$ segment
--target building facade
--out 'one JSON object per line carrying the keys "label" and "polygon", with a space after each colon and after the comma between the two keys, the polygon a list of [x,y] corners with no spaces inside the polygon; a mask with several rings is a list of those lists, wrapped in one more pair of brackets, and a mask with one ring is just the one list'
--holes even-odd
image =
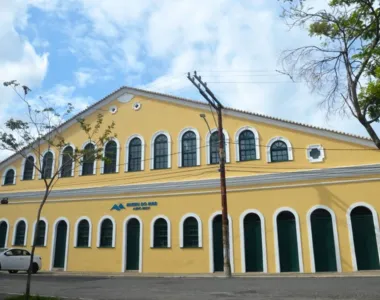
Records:
{"label": "building facade", "polygon": [[[215,128],[208,129],[200,114],[205,114],[209,124],[214,124],[213,117],[208,106],[204,103],[127,87],[123,87],[79,114],[88,121],[95,122],[99,110],[104,111],[104,125],[115,120],[117,138],[108,142],[104,150],[111,162],[105,163],[87,158],[64,169],[42,212],[42,220],[36,225],[37,210],[43,194],[43,185],[40,174],[33,168],[32,160],[38,159],[31,154],[26,160],[15,154],[0,164],[2,179],[0,198],[8,198],[8,204],[0,205],[0,247],[31,247],[35,226],[40,226],[36,253],[42,256],[43,270],[99,272],[129,272],[182,274],[219,272],[223,270],[220,182],[218,168],[218,138]],[[380,241],[378,215],[380,203],[377,199],[380,176],[380,155],[369,139],[228,108],[224,112],[224,134],[226,146],[226,161],[231,265],[233,273],[324,272],[350,272],[379,269]],[[47,174],[60,166],[74,148],[93,147],[74,120],[64,124],[63,132],[70,145],[60,151],[46,150],[42,156]]]}

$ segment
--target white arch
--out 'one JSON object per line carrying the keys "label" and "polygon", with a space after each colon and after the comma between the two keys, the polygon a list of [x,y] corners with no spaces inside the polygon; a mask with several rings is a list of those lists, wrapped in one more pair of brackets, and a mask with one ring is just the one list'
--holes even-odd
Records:
{"label": "white arch", "polygon": [[[60,172],[59,172],[58,176],[61,177],[61,170],[63,159],[63,154],[64,150],[68,147],[72,147],[73,151],[73,155],[75,155],[75,148],[74,144],[70,143],[69,143],[60,151],[59,160],[59,168]],[[72,171],[71,169],[71,174],[72,178],[74,176],[75,164],[75,160],[73,157],[72,163],[72,167],[71,165]]]}
{"label": "white arch", "polygon": [[171,153],[172,143],[171,138],[168,132],[162,130],[157,132],[152,136],[151,143],[151,159],[150,161],[151,169],[154,169],[154,159],[155,155],[154,150],[154,144],[155,140],[158,136],[162,134],[166,136],[168,141],[168,164],[167,168],[171,168]]}
{"label": "white arch", "polygon": [[129,221],[133,219],[137,219],[140,225],[139,242],[139,273],[142,273],[143,250],[143,223],[140,217],[136,215],[130,215],[124,220],[123,225],[123,241],[122,262],[122,266],[121,271],[123,274],[126,270],[126,257],[128,253],[127,252],[127,226]]}
{"label": "white arch", "polygon": [[15,246],[15,242],[16,236],[17,228],[20,222],[23,221],[25,222],[25,230],[24,241],[22,246],[26,246],[27,244],[28,226],[28,220],[27,222],[26,218],[18,218],[15,222],[13,233],[12,244],[12,246]]}
{"label": "white arch", "polygon": [[17,178],[16,168],[12,166],[9,166],[11,167],[6,168],[3,173],[2,184],[3,185],[5,185],[5,181],[7,172],[11,170],[15,171],[14,172],[13,183],[12,183],[13,185],[16,184],[16,176]]}
{"label": "white arch", "polygon": [[247,215],[251,213],[258,215],[260,219],[261,227],[262,250],[263,256],[263,272],[267,274],[267,260],[266,241],[265,220],[263,214],[259,211],[255,209],[248,209],[243,212],[240,216],[240,232],[241,250],[241,254],[242,272],[246,274],[246,267],[245,246],[245,237],[244,220]]}
{"label": "white arch", "polygon": [[[48,222],[46,218],[44,217],[40,217],[40,221],[46,222],[45,223],[45,229],[44,242],[43,246],[46,247],[47,245],[48,229]],[[36,225],[36,221],[34,221],[33,226],[32,237],[31,241],[31,245],[33,245],[35,236]]]}
{"label": "white arch", "polygon": [[179,223],[180,229],[179,227],[180,237],[180,248],[183,248],[184,246],[184,233],[183,226],[186,219],[190,217],[194,217],[197,221],[198,225],[198,247],[201,248],[203,243],[202,235],[202,222],[200,218],[197,214],[192,213],[188,213],[183,216],[182,217]]}
{"label": "white arch", "polygon": [[36,170],[35,166],[36,166],[38,162],[37,161],[36,155],[33,153],[29,153],[26,155],[27,156],[23,158],[21,166],[21,180],[24,180],[24,175],[25,169],[26,159],[30,157],[30,156],[33,157],[34,161],[33,168],[32,176],[32,180],[34,180],[35,176],[35,170]]}
{"label": "white arch", "polygon": [[351,211],[357,207],[362,206],[367,208],[371,211],[373,219],[376,239],[379,258],[380,261],[380,237],[379,222],[377,213],[375,209],[371,205],[364,202],[359,202],[352,204],[348,209],[346,214],[348,231],[349,235],[349,239],[351,252],[352,262],[352,266],[354,271],[358,271],[357,265],[356,254],[353,235],[351,217]]}
{"label": "white arch", "polygon": [[[209,226],[209,256],[210,260],[209,261],[210,273],[214,273],[214,257],[213,252],[214,248],[213,241],[213,221],[216,216],[221,215],[222,215],[222,211],[216,211],[210,216],[208,224]],[[232,219],[230,215],[228,215],[228,222],[229,236],[230,252],[230,256],[231,272],[234,273],[234,253],[233,244],[234,246],[233,239],[233,232]]]}
{"label": "white arch", "polygon": [[[206,148],[207,164],[210,164],[211,160],[210,153],[210,140],[211,136],[213,133],[219,131],[217,130],[219,129],[215,128],[210,131],[207,132],[206,137]],[[224,129],[223,128],[223,132],[225,139],[225,147],[226,163],[229,163],[230,161],[230,154],[229,137],[228,132]]]}
{"label": "white arch", "polygon": [[267,154],[267,162],[272,162],[271,157],[271,148],[272,144],[276,142],[276,141],[280,141],[284,142],[287,146],[288,150],[288,161],[292,161],[293,159],[293,153],[292,146],[290,142],[287,138],[281,137],[273,137],[272,140],[271,138],[267,144],[266,150]]}
{"label": "white arch", "polygon": [[92,236],[92,223],[90,218],[86,216],[83,216],[79,217],[75,224],[74,233],[74,247],[78,247],[77,243],[78,233],[78,228],[79,224],[82,220],[86,220],[88,222],[89,226],[89,233],[88,243],[87,247],[91,248]]}
{"label": "white arch", "polygon": [[302,250],[302,246],[300,230],[299,217],[296,211],[293,209],[289,207],[282,207],[278,209],[274,212],[273,219],[273,225],[275,252],[276,268],[276,272],[279,273],[281,272],[280,263],[280,256],[278,240],[277,217],[280,213],[286,211],[290,212],[294,215],[296,223],[297,246],[298,250],[299,268],[299,272],[302,273],[304,272],[303,259]]}
{"label": "white arch", "polygon": [[69,247],[69,243],[70,225],[69,220],[65,217],[60,217],[54,222],[53,229],[52,243],[51,250],[51,254],[50,259],[51,257],[50,266],[50,272],[53,268],[53,264],[55,257],[56,237],[57,231],[57,227],[60,221],[64,221],[65,222],[67,226],[66,241],[65,250],[65,254],[64,271],[68,270],[67,269],[68,253]]}
{"label": "white arch", "polygon": [[41,172],[39,172],[39,179],[43,178],[42,177],[42,172],[44,168],[44,163],[43,165],[44,157],[48,152],[51,152],[53,156],[52,167],[51,172],[51,176],[53,176],[55,167],[55,153],[52,149],[48,149],[44,151],[41,155],[41,169],[40,167]]}
{"label": "white arch", "polygon": [[100,248],[101,234],[101,226],[104,220],[109,219],[110,219],[113,225],[112,242],[112,248],[116,247],[115,246],[116,232],[116,223],[113,217],[108,215],[106,215],[101,218],[98,223],[97,241],[97,247]]}
{"label": "white arch", "polygon": [[[105,157],[105,153],[106,147],[109,142],[113,141],[115,142],[117,146],[116,163],[116,168],[115,173],[117,173],[119,172],[120,154],[120,144],[117,138],[111,138],[110,140],[105,143],[103,153],[103,157]],[[105,161],[103,159],[101,162],[101,174],[104,174]]]}
{"label": "white arch", "polygon": [[4,218],[1,218],[0,220],[0,224],[4,222],[6,223],[7,227],[6,235],[5,236],[5,241],[4,246],[6,249],[8,242],[9,233],[10,225],[8,219]]}
{"label": "white arch", "polygon": [[138,134],[134,134],[127,139],[125,147],[125,172],[128,172],[129,156],[129,145],[131,141],[135,138],[136,138],[140,139],[141,143],[141,171],[145,170],[144,169],[145,155],[145,142],[144,138],[140,135]]}
{"label": "white arch", "polygon": [[258,131],[254,128],[250,126],[246,126],[242,127],[236,132],[235,137],[235,145],[236,157],[236,161],[238,162],[241,160],[240,155],[240,150],[239,139],[240,135],[242,132],[247,130],[252,132],[254,134],[255,140],[255,146],[256,160],[259,160],[260,158],[260,150],[259,139],[259,135]]}
{"label": "white arch", "polygon": [[[93,144],[94,146],[94,150],[98,149],[97,148],[97,146],[95,142],[90,140],[88,140],[82,144],[82,150],[89,144]],[[84,157],[82,156],[80,160],[81,162],[79,168],[79,175],[82,176],[83,176],[83,161]],[[96,173],[97,165],[97,161],[98,160],[94,159],[93,166],[93,175],[97,174]]]}
{"label": "white arch", "polygon": [[316,205],[311,208],[310,209],[307,214],[308,236],[309,242],[311,270],[313,274],[314,273],[316,272],[315,267],[314,247],[313,242],[312,229],[311,220],[311,216],[314,211],[318,209],[323,209],[329,212],[332,219],[333,230],[334,242],[335,249],[336,263],[337,270],[338,272],[342,272],[341,261],[339,243],[337,227],[336,222],[336,217],[334,211],[328,207],[324,205]]}
{"label": "white arch", "polygon": [[196,166],[199,166],[200,164],[200,135],[197,129],[196,129],[192,127],[187,127],[180,131],[178,138],[178,166],[181,167],[183,166],[182,157],[182,139],[184,134],[190,131],[194,133],[196,136]]}
{"label": "white arch", "polygon": [[157,220],[161,218],[167,221],[167,248],[171,248],[171,223],[169,219],[169,218],[164,215],[156,215],[152,220],[150,226],[151,233],[150,236],[150,247],[153,248],[154,248],[154,225]]}

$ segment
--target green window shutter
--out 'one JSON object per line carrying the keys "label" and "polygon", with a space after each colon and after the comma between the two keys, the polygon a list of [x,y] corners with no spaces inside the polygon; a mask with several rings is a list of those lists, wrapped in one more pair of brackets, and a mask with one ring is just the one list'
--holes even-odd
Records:
{"label": "green window shutter", "polygon": [[45,221],[41,220],[40,220],[38,224],[38,234],[36,240],[36,246],[44,246],[45,244],[46,225]]}
{"label": "green window shutter", "polygon": [[112,247],[113,241],[113,224],[111,220],[109,219],[105,219],[102,223],[101,228],[100,247]]}
{"label": "green window shutter", "polygon": [[89,222],[86,220],[81,220],[78,225],[77,234],[77,247],[88,247],[89,237]]}
{"label": "green window shutter", "polygon": [[161,218],[160,218],[155,221],[154,226],[154,243],[153,247],[156,248],[164,248],[168,247],[168,225],[165,219]]}
{"label": "green window shutter", "polygon": [[14,245],[17,246],[24,246],[25,235],[26,231],[26,225],[24,221],[20,221],[17,225],[16,231],[16,235]]}
{"label": "green window shutter", "polygon": [[245,252],[246,272],[263,272],[263,261],[262,242],[261,225],[261,221],[258,215],[253,213],[249,213],[251,214],[246,215],[244,219],[244,232]]}
{"label": "green window shutter", "polygon": [[7,223],[5,222],[1,222],[0,225],[0,248],[5,248],[6,246],[6,238],[8,227]]}
{"label": "green window shutter", "polygon": [[183,247],[186,248],[194,248],[199,247],[199,240],[198,223],[197,219],[193,217],[189,217],[184,221],[183,226]]}

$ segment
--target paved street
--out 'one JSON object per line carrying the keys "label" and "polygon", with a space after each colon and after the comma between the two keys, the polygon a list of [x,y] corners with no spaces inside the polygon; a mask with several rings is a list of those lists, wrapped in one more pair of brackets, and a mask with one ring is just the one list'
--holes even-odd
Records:
{"label": "paved street", "polygon": [[[150,299],[181,300],[209,300],[216,299],[220,300],[243,299],[290,299],[294,300],[313,299],[323,300],[328,299],[344,299],[349,300],[353,299],[368,300],[380,299],[380,277],[372,277],[318,278],[235,278],[228,280],[220,278],[163,278],[129,277],[60,276],[53,276],[49,274],[38,274],[33,278],[32,292],[41,295],[52,295],[74,299],[84,298],[89,299],[110,299],[146,300]],[[0,294],[13,293],[23,293],[26,278],[26,274],[9,275],[5,273],[0,273]]]}

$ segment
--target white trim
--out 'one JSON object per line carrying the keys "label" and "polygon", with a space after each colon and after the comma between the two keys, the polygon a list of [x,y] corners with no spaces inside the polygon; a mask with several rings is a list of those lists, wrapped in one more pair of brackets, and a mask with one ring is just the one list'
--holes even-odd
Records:
{"label": "white trim", "polygon": [[109,219],[110,219],[113,225],[112,242],[112,248],[116,247],[115,246],[116,234],[116,223],[113,217],[108,215],[105,215],[100,219],[98,223],[97,240],[97,247],[99,248],[103,248],[100,246],[101,234],[101,226],[104,220]]}
{"label": "white trim", "polygon": [[182,157],[182,139],[184,134],[190,131],[194,133],[196,136],[196,166],[200,166],[200,135],[197,129],[196,129],[192,127],[186,127],[188,128],[184,128],[179,134],[178,139],[178,166],[181,167],[183,166]]}
{"label": "white trim", "polygon": [[[309,145],[307,148],[306,152],[306,156],[309,162],[314,163],[323,162],[325,157],[325,154],[323,146],[319,144],[315,144],[313,145]],[[319,150],[320,152],[320,157],[316,159],[310,156],[310,152],[315,148]]]}
{"label": "white trim", "polygon": [[4,222],[7,224],[7,229],[5,237],[5,240],[4,247],[7,248],[9,233],[10,228],[10,224],[8,220],[9,219],[3,218],[0,219],[0,225],[3,221]]}
{"label": "white trim", "polygon": [[277,141],[281,141],[283,142],[287,145],[288,149],[288,161],[292,161],[293,159],[293,155],[292,146],[290,142],[287,138],[281,137],[273,137],[272,140],[271,138],[267,144],[267,147],[266,151],[267,155],[267,162],[272,162],[271,157],[271,145]]}
{"label": "white trim", "polygon": [[[210,164],[211,159],[210,156],[210,140],[211,136],[213,133],[219,131],[217,130],[219,129],[215,128],[210,131],[207,132],[206,137],[206,150],[207,164]],[[225,140],[225,147],[226,163],[229,163],[230,161],[230,148],[229,143],[230,145],[229,139],[230,141],[228,133],[224,128],[223,131],[223,132]]]}
{"label": "white trim", "polygon": [[68,147],[72,147],[73,151],[72,165],[71,176],[72,177],[74,177],[75,163],[75,158],[74,160],[75,152],[75,147],[72,143],[68,143],[60,152],[59,159],[59,172],[58,176],[61,177],[61,174],[62,170],[61,170],[63,158],[63,154],[64,150]]}
{"label": "white trim", "polygon": [[44,151],[41,156],[41,166],[39,174],[39,179],[42,179],[42,173],[44,169],[44,156],[49,152],[51,152],[53,156],[52,166],[51,173],[51,177],[55,176],[54,175],[55,165],[56,156],[55,158],[55,153],[52,149],[48,149]]}
{"label": "white trim", "polygon": [[361,206],[368,208],[371,211],[373,219],[376,239],[379,258],[380,261],[380,237],[379,222],[377,213],[373,206],[364,202],[358,202],[353,204],[348,208],[346,215],[349,238],[349,242],[351,251],[352,263],[353,271],[358,271],[357,264],[356,254],[353,236],[351,217],[351,213],[354,208]]}
{"label": "white trim", "polygon": [[323,209],[329,212],[330,215],[332,220],[333,230],[334,242],[335,250],[336,264],[337,272],[342,272],[342,270],[340,252],[338,234],[336,222],[336,217],[334,211],[328,207],[324,205],[315,205],[308,211],[307,216],[308,238],[309,242],[310,256],[311,272],[314,273],[316,272],[315,265],[314,248],[312,231],[311,216],[314,211],[318,209]]}
{"label": "white trim", "polygon": [[128,222],[132,219],[137,219],[140,225],[139,242],[139,273],[142,273],[143,250],[143,223],[140,217],[136,215],[130,215],[124,220],[123,225],[123,239],[122,260],[122,266],[121,271],[122,273],[126,272],[126,266],[127,246],[127,228]]}
{"label": "white trim", "polygon": [[[45,223],[45,231],[44,242],[43,246],[46,247],[47,245],[48,229],[48,222],[46,218],[44,217],[40,217],[40,221],[44,221]],[[35,235],[36,225],[36,221],[34,221],[33,226],[32,237],[31,242],[31,246],[33,246]]]}
{"label": "white trim", "polygon": [[82,220],[86,220],[88,222],[89,226],[89,236],[88,243],[87,247],[91,248],[92,236],[92,223],[90,218],[86,216],[82,216],[76,221],[74,231],[74,247],[78,247],[77,243],[78,233],[78,228],[79,224]]}
{"label": "white trim", "polygon": [[65,217],[59,217],[54,223],[53,228],[52,245],[50,259],[51,257],[50,266],[50,271],[52,271],[54,263],[55,256],[56,240],[57,227],[60,221],[64,221],[65,222],[67,226],[65,252],[65,260],[64,271],[67,271],[67,263],[68,259],[69,243],[70,225],[69,220]]}
{"label": "white trim", "polygon": [[15,246],[15,242],[16,236],[17,228],[20,222],[23,221],[25,222],[25,228],[24,243],[20,246],[25,246],[27,245],[28,227],[28,220],[27,222],[26,218],[18,218],[15,222],[15,224],[13,230],[12,246]]}
{"label": "white trim", "polygon": [[[83,151],[88,144],[92,144],[94,145],[94,149],[96,152],[97,147],[96,143],[94,141],[88,140],[82,144],[82,149]],[[79,172],[79,176],[83,176],[82,171],[83,173],[83,162],[84,156],[83,154],[80,160]],[[93,168],[93,175],[96,175],[97,165],[97,159],[94,159]]]}
{"label": "white trim", "polygon": [[169,219],[169,218],[164,215],[156,215],[152,220],[150,224],[150,232],[151,230],[150,239],[150,247],[156,249],[154,246],[154,224],[158,219],[163,218],[167,223],[167,248],[171,248],[171,223]]}
{"label": "white trim", "polygon": [[[208,222],[209,228],[209,263],[210,273],[214,273],[214,263],[213,258],[214,260],[213,252],[214,248],[213,241],[213,221],[216,216],[221,215],[222,215],[222,211],[215,211],[210,217]],[[233,237],[233,230],[232,219],[230,215],[228,215],[228,220],[229,238],[230,252],[229,254],[230,258],[231,272],[234,273],[234,253],[233,244],[234,246]]]}
{"label": "white trim", "polygon": [[168,132],[161,130],[159,131],[158,131],[152,136],[151,141],[151,150],[150,148],[151,154],[150,167],[153,171],[154,167],[154,159],[155,155],[154,150],[154,146],[155,140],[158,136],[162,134],[166,136],[168,141],[168,164],[167,168],[170,169],[171,167],[171,159],[172,161],[171,153],[172,143],[170,134]]}
{"label": "white trim", "polygon": [[35,173],[36,169],[35,167],[37,164],[37,159],[35,154],[33,153],[28,153],[26,157],[24,157],[22,162],[21,169],[21,177],[20,175],[21,180],[24,180],[24,176],[26,160],[28,158],[31,156],[34,158],[34,161],[32,175],[32,179],[30,180],[34,180],[35,178]]}
{"label": "white trim", "polygon": [[140,139],[141,143],[141,171],[145,170],[144,169],[145,161],[145,142],[144,138],[140,135],[138,134],[134,134],[127,139],[125,146],[125,172],[130,172],[128,171],[129,159],[129,145],[131,141],[135,138],[136,138]]}
{"label": "white trim", "polygon": [[14,172],[13,182],[12,185],[15,185],[16,183],[16,179],[17,175],[16,168],[12,166],[11,166],[7,168],[6,168],[4,172],[3,173],[2,183],[3,187],[5,184],[5,180],[7,172],[9,172],[11,170],[15,171]]}
{"label": "white trim", "polygon": [[[120,151],[121,149],[120,144],[117,138],[111,138],[110,140],[105,143],[103,150],[103,158],[105,157],[105,153],[106,147],[109,142],[113,141],[115,142],[117,147],[116,162],[116,168],[115,173],[117,173],[119,172],[120,156]],[[103,159],[101,162],[101,174],[105,174],[104,171],[105,162]]]}
{"label": "white trim", "polygon": [[183,240],[184,242],[183,226],[186,219],[190,217],[194,217],[197,221],[198,225],[198,247],[201,248],[202,248],[203,243],[202,234],[203,236],[202,227],[202,222],[200,218],[197,214],[192,213],[188,213],[183,216],[182,217],[179,223],[179,227],[180,237],[179,235],[180,241],[180,248],[184,248],[184,245]]}
{"label": "white trim", "polygon": [[267,265],[267,258],[266,241],[265,220],[264,215],[259,211],[255,209],[246,209],[240,216],[240,229],[241,253],[242,273],[246,273],[246,266],[245,245],[245,237],[244,220],[247,215],[252,213],[258,215],[260,219],[261,227],[262,248],[263,262],[263,272],[266,273],[268,272]]}
{"label": "white trim", "polygon": [[278,239],[277,220],[277,216],[282,212],[286,211],[290,212],[294,215],[296,224],[297,246],[298,250],[299,268],[299,272],[302,273],[304,272],[303,259],[302,250],[302,246],[300,230],[299,217],[296,211],[293,209],[289,207],[282,207],[278,209],[274,212],[273,219],[273,225],[275,252],[276,270],[277,274],[281,272],[280,265],[280,257]]}
{"label": "white trim", "polygon": [[239,162],[240,160],[240,152],[239,137],[242,132],[247,130],[252,132],[254,134],[255,140],[255,146],[256,160],[259,160],[261,156],[260,155],[259,135],[258,131],[254,128],[250,126],[245,126],[243,127],[242,127],[236,132],[235,137],[235,145],[236,157],[236,161]]}

